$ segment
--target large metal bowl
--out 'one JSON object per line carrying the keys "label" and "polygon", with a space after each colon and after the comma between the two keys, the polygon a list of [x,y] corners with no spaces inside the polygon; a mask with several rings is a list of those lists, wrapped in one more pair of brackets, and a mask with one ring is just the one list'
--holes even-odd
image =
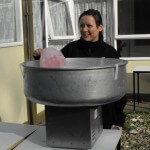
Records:
{"label": "large metal bowl", "polygon": [[125,95],[126,91],[126,67],[127,61],[119,59],[103,58],[67,58],[67,65],[63,68],[41,68],[39,65],[39,61],[28,61],[21,64],[23,66],[24,88],[25,96],[30,100],[34,102],[44,104],[44,105],[72,107],[81,106],[91,106],[100,105],[112,102],[118,100]]}

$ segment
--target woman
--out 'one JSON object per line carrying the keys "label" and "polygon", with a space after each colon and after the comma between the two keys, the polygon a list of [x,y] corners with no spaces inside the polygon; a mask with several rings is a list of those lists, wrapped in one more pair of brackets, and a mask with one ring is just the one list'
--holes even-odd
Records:
{"label": "woman", "polygon": [[[102,33],[103,29],[102,18],[98,10],[90,9],[81,14],[79,18],[79,25],[81,36],[79,40],[71,42],[68,44],[61,50],[64,56],[69,58],[74,57],[98,57],[115,58],[119,58],[117,51],[114,48],[103,41],[103,37]],[[125,116],[123,112],[123,109],[126,103],[126,99],[124,96],[122,99],[116,102],[110,103],[112,104],[107,104],[102,106],[103,124],[104,129],[105,128],[110,128],[113,126],[118,126],[122,127],[125,119]],[[35,50],[34,55],[35,58],[39,56],[42,50],[43,49],[39,49]]]}

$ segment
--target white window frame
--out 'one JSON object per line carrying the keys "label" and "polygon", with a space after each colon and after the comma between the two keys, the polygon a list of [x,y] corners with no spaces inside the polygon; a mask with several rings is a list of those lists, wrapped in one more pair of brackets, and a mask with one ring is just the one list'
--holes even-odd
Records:
{"label": "white window frame", "polygon": [[16,46],[23,45],[23,31],[22,16],[22,1],[20,0],[16,0],[14,1],[15,3],[15,8],[16,12],[15,10],[16,22],[16,37],[17,41],[15,42],[4,43],[0,43],[0,48],[7,47]]}
{"label": "white window frame", "polygon": [[[118,1],[120,0],[113,0],[114,17],[114,46],[117,50],[117,40],[122,40],[122,39],[126,40],[135,39],[150,39],[150,34],[137,34],[123,35],[119,35],[118,32]],[[121,57],[122,59],[131,60],[150,60],[150,57]]]}
{"label": "white window frame", "polygon": [[44,4],[45,8],[45,26],[46,38],[47,36],[46,41],[47,39],[46,44],[47,47],[48,45],[48,41],[51,40],[72,40],[76,38],[75,26],[75,22],[74,9],[74,1],[72,0],[61,0],[63,4],[64,3],[68,3],[67,4],[70,14],[71,23],[73,30],[73,35],[59,36],[54,35],[54,32],[51,19],[50,19],[51,17],[48,6],[48,0],[44,0],[45,6]]}

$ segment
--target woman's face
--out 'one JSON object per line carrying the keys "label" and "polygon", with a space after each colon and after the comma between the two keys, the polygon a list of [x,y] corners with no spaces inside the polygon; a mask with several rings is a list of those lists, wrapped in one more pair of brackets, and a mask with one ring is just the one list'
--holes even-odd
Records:
{"label": "woman's face", "polygon": [[100,33],[103,29],[103,25],[101,25],[97,26],[95,20],[93,16],[85,15],[87,16],[82,16],[79,22],[80,30],[81,35],[84,40],[87,41],[91,42],[95,42],[99,40],[99,31]]}

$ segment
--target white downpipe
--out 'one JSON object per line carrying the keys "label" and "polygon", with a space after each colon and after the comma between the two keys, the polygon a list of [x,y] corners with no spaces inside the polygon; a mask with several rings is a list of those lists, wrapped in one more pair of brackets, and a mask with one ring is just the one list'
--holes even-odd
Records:
{"label": "white downpipe", "polygon": [[114,20],[114,46],[117,50],[117,44],[116,35],[118,35],[118,0],[113,0],[113,6]]}
{"label": "white downpipe", "polygon": [[46,46],[47,48],[48,46],[48,26],[47,22],[49,21],[47,21],[48,15],[47,17],[48,8],[48,4],[47,0],[44,0],[44,4],[45,16],[45,32],[46,40],[45,38]]}

